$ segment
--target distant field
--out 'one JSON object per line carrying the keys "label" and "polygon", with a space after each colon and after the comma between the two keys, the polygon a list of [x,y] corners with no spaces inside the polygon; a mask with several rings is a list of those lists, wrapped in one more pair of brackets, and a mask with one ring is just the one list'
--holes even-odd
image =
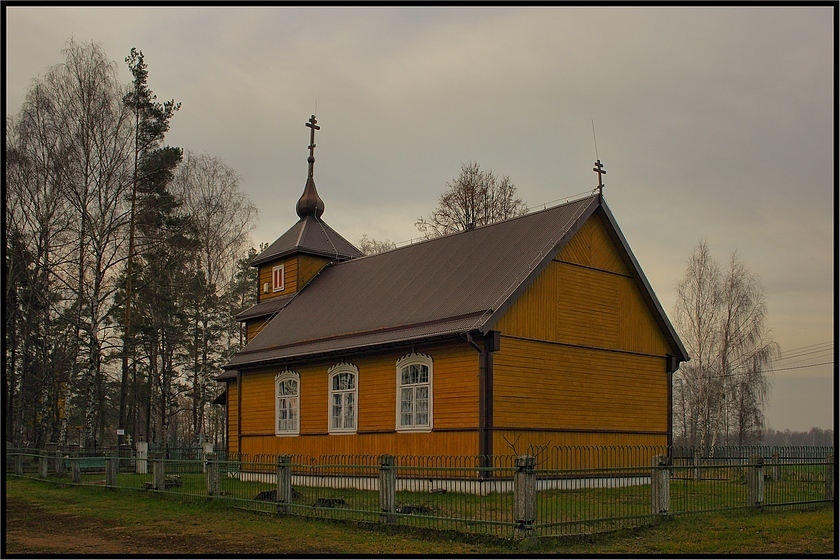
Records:
{"label": "distant field", "polygon": [[38,481],[7,477],[5,554],[303,554],[506,554],[527,553],[606,554],[813,554],[836,555],[834,509],[829,506],[810,511],[739,512],[727,514],[677,517],[648,527],[608,534],[560,539],[539,539],[517,542],[434,531],[385,529],[381,526],[305,519],[239,511],[211,502],[184,502],[144,492],[48,484]]}

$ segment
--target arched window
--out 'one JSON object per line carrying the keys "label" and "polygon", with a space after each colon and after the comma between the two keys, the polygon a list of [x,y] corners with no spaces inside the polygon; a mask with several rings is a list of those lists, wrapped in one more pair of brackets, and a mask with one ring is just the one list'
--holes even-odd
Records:
{"label": "arched window", "polygon": [[354,433],[357,428],[357,422],[358,368],[354,365],[342,362],[333,366],[328,370],[329,382],[329,433]]}
{"label": "arched window", "polygon": [[433,411],[433,394],[432,390],[433,364],[431,357],[424,354],[412,353],[399,359],[396,364],[397,394],[396,427],[397,431],[428,431],[432,429]]}
{"label": "arched window", "polygon": [[299,418],[300,414],[300,382],[299,373],[287,370],[278,374],[275,378],[275,397],[276,411],[275,434],[279,436],[288,435],[298,435],[300,428]]}

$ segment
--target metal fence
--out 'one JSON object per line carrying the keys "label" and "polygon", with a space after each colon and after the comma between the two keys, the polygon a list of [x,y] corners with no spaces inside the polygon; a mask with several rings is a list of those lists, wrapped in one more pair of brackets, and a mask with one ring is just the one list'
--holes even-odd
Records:
{"label": "metal fence", "polygon": [[171,453],[150,453],[147,458],[128,458],[122,453],[92,455],[6,449],[6,474],[56,482],[148,491],[194,500],[214,499],[239,508],[292,515],[422,527],[507,537],[583,534],[641,525],[666,515],[690,514],[744,508],[787,508],[833,502],[835,498],[835,455],[832,447],[721,447],[709,449],[647,446],[641,447],[561,447],[532,449],[530,454],[486,457],[454,457],[343,455],[313,457],[288,455],[210,454],[194,458],[171,457]]}

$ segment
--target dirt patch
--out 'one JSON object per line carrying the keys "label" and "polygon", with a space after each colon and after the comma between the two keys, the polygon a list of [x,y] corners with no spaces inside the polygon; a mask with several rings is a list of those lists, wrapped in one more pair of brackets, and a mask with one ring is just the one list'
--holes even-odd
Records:
{"label": "dirt patch", "polygon": [[137,531],[136,528],[121,526],[116,523],[89,516],[51,512],[32,503],[14,498],[7,498],[5,511],[6,531],[5,554],[89,554],[121,556],[131,554],[210,554],[242,552],[241,548],[237,549],[208,535],[204,535],[199,539],[184,537],[177,527],[166,528],[156,524],[154,528]]}

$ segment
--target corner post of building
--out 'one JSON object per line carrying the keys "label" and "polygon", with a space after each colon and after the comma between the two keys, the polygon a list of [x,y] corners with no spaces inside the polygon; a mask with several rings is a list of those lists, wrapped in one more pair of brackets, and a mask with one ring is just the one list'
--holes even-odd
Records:
{"label": "corner post of building", "polygon": [[396,523],[397,518],[396,513],[396,468],[394,455],[386,454],[379,457],[379,479],[380,517],[380,522],[389,523]]}
{"label": "corner post of building", "polygon": [[514,520],[518,525],[517,529],[520,536],[526,537],[532,534],[536,516],[536,458],[532,455],[525,454],[516,457],[514,479]]}
{"label": "corner post of building", "polygon": [[47,478],[48,473],[49,457],[48,453],[49,452],[45,451],[39,454],[39,467],[38,476],[43,479]]}
{"label": "corner post of building", "polygon": [[764,458],[760,456],[751,456],[748,468],[749,505],[753,507],[762,507],[764,499]]}
{"label": "corner post of building", "polygon": [[216,458],[216,454],[212,452],[208,453],[204,453],[204,461],[203,466],[205,477],[206,488],[208,496],[217,496],[220,492],[220,483],[219,464]]}
{"label": "corner post of building", "polygon": [[654,515],[663,515],[668,513],[670,509],[670,471],[668,457],[665,455],[657,455],[652,458],[651,479],[651,513]]}
{"label": "corner post of building", "polygon": [[835,456],[833,453],[826,456],[825,487],[825,499],[829,501],[833,501],[836,499],[835,488]]}
{"label": "corner post of building", "polygon": [[291,466],[292,460],[292,455],[279,455],[277,461],[276,493],[277,507],[277,513],[284,514],[290,513],[290,505],[292,502],[292,470]]}
{"label": "corner post of building", "polygon": [[154,489],[158,491],[163,491],[166,489],[165,484],[166,479],[165,468],[165,463],[163,458],[158,458],[152,462],[154,485]]}
{"label": "corner post of building", "polygon": [[105,458],[106,482],[106,487],[113,488],[117,486],[117,477],[119,470],[119,457],[118,452],[114,453],[113,452],[107,454]]}

